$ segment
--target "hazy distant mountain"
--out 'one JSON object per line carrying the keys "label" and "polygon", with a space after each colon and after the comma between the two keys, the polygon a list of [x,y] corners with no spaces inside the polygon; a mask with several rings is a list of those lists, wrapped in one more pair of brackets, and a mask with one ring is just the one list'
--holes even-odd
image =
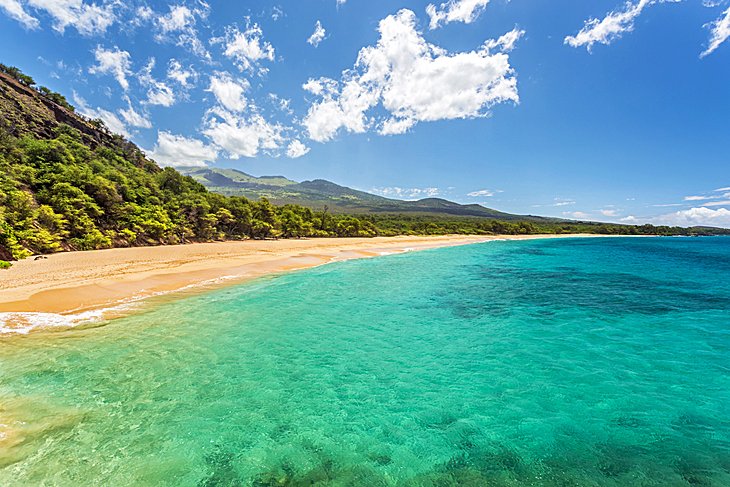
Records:
{"label": "hazy distant mountain", "polygon": [[415,201],[407,201],[388,198],[353,189],[320,179],[298,183],[282,176],[266,176],[258,177],[233,169],[207,168],[181,168],[180,172],[189,175],[212,191],[226,195],[241,195],[251,199],[265,197],[275,204],[296,204],[320,209],[327,205],[334,213],[412,213],[442,215],[482,217],[506,220],[546,220],[540,217],[516,215],[505,213],[476,204],[463,205],[440,198],[428,198]]}

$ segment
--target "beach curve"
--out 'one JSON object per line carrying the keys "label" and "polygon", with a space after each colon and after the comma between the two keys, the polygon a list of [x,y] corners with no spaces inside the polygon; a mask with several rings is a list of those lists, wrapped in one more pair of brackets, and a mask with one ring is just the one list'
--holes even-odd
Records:
{"label": "beach curve", "polygon": [[11,269],[0,272],[0,334],[24,334],[36,329],[65,328],[88,322],[109,319],[129,314],[148,298],[186,291],[193,292],[235,283],[267,275],[319,266],[331,262],[450,246],[464,245],[497,240],[523,240],[527,239],[588,236],[587,235],[484,235],[410,236],[363,238],[339,238],[231,241],[170,246],[122,248],[93,251],[58,253],[39,260],[31,258],[16,262]]}

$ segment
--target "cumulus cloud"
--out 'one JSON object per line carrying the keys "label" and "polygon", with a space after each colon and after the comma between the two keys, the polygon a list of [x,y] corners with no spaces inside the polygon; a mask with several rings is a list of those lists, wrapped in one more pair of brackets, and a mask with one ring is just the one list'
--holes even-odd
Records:
{"label": "cumulus cloud", "polygon": [[235,112],[240,112],[246,109],[248,105],[247,99],[244,94],[250,87],[249,81],[244,80],[236,81],[227,73],[217,73],[210,77],[210,86],[206,91],[212,92],[218,101],[225,109]]}
{"label": "cumulus cloud", "polygon": [[129,89],[129,83],[127,77],[130,73],[131,64],[131,60],[129,52],[121,50],[117,47],[110,49],[106,49],[98,45],[94,52],[94,54],[97,64],[88,69],[90,74],[106,74],[113,75],[125,92]]}
{"label": "cumulus cloud", "polygon": [[[509,101],[517,103],[519,99],[513,70],[509,63],[509,55],[502,49],[494,53],[494,47],[512,47],[513,42],[508,40],[522,35],[521,30],[510,33],[501,41],[488,41],[475,51],[452,53],[426,42],[416,27],[416,17],[412,11],[405,9],[382,20],[379,25],[380,38],[377,45],[362,48],[353,69],[345,70],[340,81],[327,78],[309,79],[302,88],[320,99],[311,105],[302,123],[313,141],[323,142],[333,139],[341,129],[356,133],[363,133],[373,126],[382,134],[402,134],[419,122],[485,116],[487,109],[496,104]],[[369,111],[381,104],[387,115],[378,117],[369,115]]]}
{"label": "cumulus cloud", "polygon": [[264,117],[254,100],[247,98],[246,93],[250,88],[250,83],[244,79],[236,79],[227,72],[215,72],[210,78],[209,92],[213,93],[217,104],[207,111],[203,119],[203,134],[230,159],[237,159],[244,157],[255,157],[262,151],[272,155],[279,155],[279,149],[285,147],[286,138],[284,134],[289,129],[276,122],[271,122]]}
{"label": "cumulus cloud", "polygon": [[89,106],[85,99],[80,96],[74,91],[72,97],[77,110],[81,114],[91,119],[101,119],[111,132],[116,133],[128,138],[130,135],[123,121],[114,113],[108,110],[101,108],[93,108]]}
{"label": "cumulus cloud", "polygon": [[449,0],[443,3],[437,8],[434,4],[430,4],[426,7],[426,11],[430,19],[429,28],[433,30],[437,28],[442,24],[453,22],[462,22],[468,24],[476,20],[488,4],[490,0]]}
{"label": "cumulus cloud", "polygon": [[171,59],[168,64],[168,68],[167,75],[168,79],[174,80],[176,82],[183,88],[188,88],[192,86],[193,82],[198,76],[198,74],[192,67],[184,68],[180,62],[175,59]]}
{"label": "cumulus cloud", "polygon": [[652,219],[652,223],[663,225],[678,226],[701,226],[730,227],[730,211],[726,208],[711,209],[703,206],[675,212]]}
{"label": "cumulus cloud", "polygon": [[176,100],[175,96],[171,88],[162,82],[155,82],[155,85],[149,88],[145,103],[149,105],[157,105],[165,107],[173,106]]}
{"label": "cumulus cloud", "polygon": [[139,25],[143,22],[151,20],[155,16],[155,12],[147,5],[143,5],[138,7],[135,11],[135,20],[134,18],[135,25]]}
{"label": "cumulus cloud", "polygon": [[[83,35],[103,34],[117,19],[114,9],[118,2],[106,1],[102,6],[95,3],[87,3],[82,0],[27,0],[27,5],[39,11],[43,11],[54,19],[53,28],[62,34],[69,25]],[[19,4],[19,2],[12,0],[2,0],[2,3]]]}
{"label": "cumulus cloud", "polygon": [[307,40],[308,43],[316,48],[323,39],[324,41],[326,35],[326,31],[319,20],[317,20],[314,31],[310,37]]}
{"label": "cumulus cloud", "polygon": [[601,215],[608,217],[615,217],[619,214],[618,210],[614,209],[604,209],[600,210]]}
{"label": "cumulus cloud", "polygon": [[415,200],[425,198],[429,198],[437,196],[440,194],[440,189],[435,187],[417,188],[385,187],[381,188],[372,188],[370,191],[371,193],[390,198],[398,199]]}
{"label": "cumulus cloud", "polygon": [[194,8],[190,8],[184,5],[169,6],[169,13],[159,16],[156,23],[159,30],[155,39],[161,42],[168,41],[174,42],[176,46],[188,48],[193,53],[206,59],[210,59],[210,55],[206,49],[204,44],[199,38],[196,24],[207,17],[209,13],[209,6],[203,2],[198,2],[198,7]]}
{"label": "cumulus cloud", "polygon": [[133,127],[144,128],[148,129],[152,127],[152,124],[147,115],[136,111],[133,107],[129,98],[127,98],[128,108],[120,110],[120,114],[126,123],[128,125]]}
{"label": "cumulus cloud", "polygon": [[286,155],[290,158],[298,158],[303,156],[310,152],[310,148],[303,143],[299,140],[295,139],[290,142],[287,148]]}
{"label": "cumulus cloud", "polygon": [[713,52],[730,37],[730,7],[724,11],[721,17],[707,25],[710,29],[710,40],[707,49],[701,53],[700,57],[705,57]]}
{"label": "cumulus cloud", "polygon": [[227,28],[225,36],[221,38],[216,38],[211,41],[214,44],[222,43],[225,56],[233,60],[237,65],[241,71],[253,71],[266,72],[266,69],[260,66],[261,61],[273,61],[275,57],[275,50],[269,42],[263,40],[263,32],[260,26],[247,20],[247,28],[242,33],[236,26]]}
{"label": "cumulus cloud", "polygon": [[584,27],[574,36],[567,36],[563,42],[573,47],[580,47],[585,46],[589,50],[597,43],[607,45],[619,38],[625,33],[633,30],[635,19],[643,12],[646,7],[659,3],[670,2],[675,2],[678,0],[640,0],[635,3],[627,2],[622,10],[612,11],[607,14],[603,19],[593,18],[586,21]]}
{"label": "cumulus cloud", "polygon": [[0,0],[0,9],[4,10],[9,17],[21,23],[25,27],[29,29],[34,29],[38,28],[40,24],[38,19],[27,13],[19,0]]}
{"label": "cumulus cloud", "polygon": [[165,107],[171,107],[176,101],[176,97],[171,87],[164,82],[155,79],[152,73],[156,63],[153,57],[138,76],[138,79],[143,86],[147,87],[147,100],[143,103],[150,105],[157,105]]}
{"label": "cumulus cloud", "polygon": [[158,132],[157,142],[153,150],[146,151],[149,156],[160,164],[179,167],[201,167],[206,165],[206,163],[215,161],[217,157],[217,150],[214,148],[197,139],[177,135],[164,131]]}
{"label": "cumulus cloud", "polygon": [[203,133],[217,145],[224,150],[229,158],[236,159],[243,157],[256,157],[261,150],[274,150],[279,149],[284,139],[282,133],[284,129],[281,125],[270,123],[261,115],[255,112],[244,115],[233,113],[223,109],[215,108],[208,112]]}

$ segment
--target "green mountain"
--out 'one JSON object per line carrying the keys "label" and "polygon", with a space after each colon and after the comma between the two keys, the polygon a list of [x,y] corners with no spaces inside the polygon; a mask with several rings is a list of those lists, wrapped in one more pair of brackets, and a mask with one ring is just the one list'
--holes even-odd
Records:
{"label": "green mountain", "polygon": [[133,143],[107,129],[101,120],[92,120],[78,114],[62,95],[36,85],[33,79],[14,68],[0,64],[0,269],[8,266],[7,261],[38,253],[229,239],[397,235],[575,233],[580,232],[626,234],[718,234],[720,230],[615,225],[584,222],[572,222],[510,215],[476,205],[462,205],[433,197],[413,202],[388,199],[321,180],[295,182],[280,176],[255,177],[235,170],[207,169],[188,170],[187,177],[171,167],[161,168]]}
{"label": "green mountain", "polygon": [[414,214],[440,216],[481,217],[509,221],[559,221],[540,217],[508,214],[476,204],[464,205],[439,198],[428,198],[415,201],[407,201],[388,198],[353,189],[320,179],[298,183],[281,176],[266,176],[258,177],[233,169],[205,168],[182,168],[181,173],[190,176],[210,190],[219,194],[244,196],[250,199],[268,198],[274,204],[294,204],[322,210],[326,205],[333,213],[352,214],[384,213],[399,214]]}
{"label": "green mountain", "polygon": [[[227,197],[211,192],[192,178],[184,176],[172,168],[161,168],[133,143],[109,131],[101,120],[92,120],[78,114],[63,96],[44,87],[36,86],[34,80],[17,69],[0,64],[0,268],[5,267],[4,261],[19,259],[35,253],[47,253],[66,250],[85,250],[127,246],[155,245],[228,239],[317,236],[373,236],[386,233],[372,222],[345,215],[317,214],[308,208],[292,205],[277,207],[266,200],[254,201],[236,196]],[[239,174],[228,174],[236,184],[246,184],[247,179]],[[267,178],[267,185],[287,184],[283,178]]]}

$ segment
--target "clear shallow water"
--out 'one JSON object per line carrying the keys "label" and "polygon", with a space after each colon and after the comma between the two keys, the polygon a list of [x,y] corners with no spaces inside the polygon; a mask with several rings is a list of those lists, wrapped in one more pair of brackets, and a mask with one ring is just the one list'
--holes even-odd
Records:
{"label": "clear shallow water", "polygon": [[581,239],[491,243],[346,262],[254,282],[170,303],[98,328],[0,340],[0,485],[181,485],[185,486],[284,485],[533,485],[537,486],[730,485],[730,239]]}

